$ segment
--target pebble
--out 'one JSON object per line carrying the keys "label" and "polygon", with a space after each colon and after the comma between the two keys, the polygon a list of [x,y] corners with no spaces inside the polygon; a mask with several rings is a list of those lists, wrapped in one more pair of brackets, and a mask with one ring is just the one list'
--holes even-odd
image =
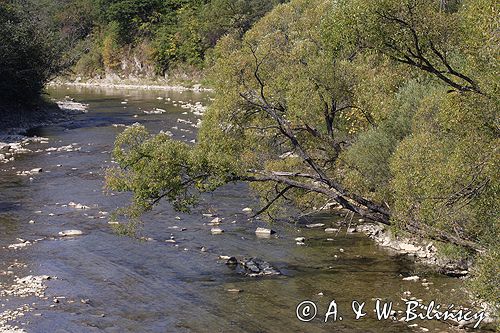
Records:
{"label": "pebble", "polygon": [[418,281],[420,278],[417,276],[408,276],[410,277],[405,277],[401,280],[406,281]]}
{"label": "pebble", "polygon": [[321,223],[317,223],[315,224],[309,224],[305,226],[308,228],[318,228],[323,227],[326,225]]}
{"label": "pebble", "polygon": [[217,217],[213,219],[209,222],[215,225],[216,224],[220,224],[222,221],[222,219],[218,217]]}
{"label": "pebble", "polygon": [[224,231],[224,230],[220,228],[212,228],[211,231],[212,235],[219,235],[225,232]]}
{"label": "pebble", "polygon": [[83,232],[79,230],[67,230],[59,232],[59,235],[65,237],[70,237],[83,235]]}
{"label": "pebble", "polygon": [[235,293],[239,293],[244,291],[240,289],[235,289],[231,288],[233,289],[227,289],[228,292]]}

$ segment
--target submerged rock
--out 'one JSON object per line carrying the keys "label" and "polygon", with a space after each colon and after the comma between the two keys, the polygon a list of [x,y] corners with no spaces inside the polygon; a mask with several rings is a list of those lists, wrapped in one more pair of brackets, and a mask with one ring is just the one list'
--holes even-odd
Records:
{"label": "submerged rock", "polygon": [[244,291],[240,289],[230,288],[232,289],[227,289],[228,292],[235,293],[239,293]]}
{"label": "submerged rock", "polygon": [[249,258],[251,259],[246,259],[239,262],[240,265],[243,269],[242,274],[253,277],[258,276],[281,275],[281,273],[267,262],[261,259],[257,258]]}
{"label": "submerged rock", "polygon": [[252,277],[263,276],[281,275],[281,272],[275,268],[269,263],[261,259],[257,258],[242,259],[241,262],[234,257],[230,257],[226,262],[226,264],[236,270],[236,272],[243,275]]}
{"label": "submerged rock", "polygon": [[[231,257],[227,258],[226,264],[229,265],[237,265],[238,263],[237,259],[234,257]],[[223,257],[222,255],[221,257]]]}

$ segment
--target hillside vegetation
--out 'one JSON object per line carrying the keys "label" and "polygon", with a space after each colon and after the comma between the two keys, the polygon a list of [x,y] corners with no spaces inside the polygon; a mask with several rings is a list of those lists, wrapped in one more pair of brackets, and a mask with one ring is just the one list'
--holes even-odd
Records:
{"label": "hillside vegetation", "polygon": [[61,74],[83,78],[102,78],[109,76],[155,78],[173,72],[190,75],[203,72],[205,60],[219,39],[226,34],[241,35],[282,0],[91,0],[0,0],[0,102],[9,100],[18,102],[37,99],[46,82]]}
{"label": "hillside vegetation", "polygon": [[445,252],[478,258],[474,279],[477,296],[497,304],[500,294],[499,273],[500,251],[499,198],[498,3],[492,0],[439,1],[433,0],[342,0],[294,0],[287,4],[279,5],[244,34],[228,34],[219,41],[213,53],[214,62],[209,72],[217,97],[205,116],[196,146],[174,141],[164,134],[150,135],[143,126],[132,126],[117,138],[114,156],[120,166],[108,170],[107,182],[109,189],[133,192],[132,204],[121,212],[133,220],[162,199],[170,201],[177,209],[188,210],[197,200],[199,194],[236,181],[248,182],[262,200],[263,213],[272,219],[286,213],[286,204],[292,204],[308,212],[327,203],[336,203],[366,218],[389,226],[398,232],[436,240]]}
{"label": "hillside vegetation", "polygon": [[65,6],[60,18],[66,26],[86,33],[77,49],[81,56],[73,69],[75,73],[84,77],[104,76],[110,72],[126,77],[131,75],[153,77],[158,75],[162,76],[174,70],[189,72],[201,71],[207,55],[221,37],[227,34],[241,35],[278,3],[283,2],[278,0],[121,0],[73,0]]}

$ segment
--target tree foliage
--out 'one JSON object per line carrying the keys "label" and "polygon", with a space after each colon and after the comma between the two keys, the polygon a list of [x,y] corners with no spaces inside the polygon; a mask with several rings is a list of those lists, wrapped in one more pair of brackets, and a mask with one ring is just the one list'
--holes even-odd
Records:
{"label": "tree foliage", "polygon": [[[396,0],[368,1],[295,0],[290,3],[277,6],[243,35],[235,33],[221,37],[213,53],[212,82],[217,95],[205,118],[195,146],[181,145],[167,137],[150,135],[143,127],[132,127],[119,136],[114,150],[119,166],[110,170],[107,178],[109,189],[134,192],[134,201],[129,209],[140,215],[164,197],[182,209],[192,205],[200,192],[210,191],[229,182],[246,180],[262,198],[264,212],[288,202],[307,211],[329,202],[335,202],[366,218],[396,227],[401,230],[464,248],[468,252],[485,253],[482,266],[488,267],[497,256],[499,234],[499,182],[498,19],[498,4],[491,0],[472,1]],[[477,277],[486,281],[490,277],[479,267]],[[499,285],[491,282],[488,286],[497,294]],[[182,156],[181,162],[171,156]],[[136,151],[144,153],[137,159]]]}
{"label": "tree foliage", "polygon": [[0,102],[6,103],[23,101],[27,102],[37,97],[41,91],[44,84],[64,66],[60,56],[62,47],[58,43],[58,35],[44,19],[38,16],[36,7],[28,3],[20,3],[12,1],[1,1],[0,6]]}
{"label": "tree foliage", "polygon": [[[76,69],[81,75],[100,71],[92,69],[101,65],[100,70],[118,70],[113,61],[108,66],[109,52],[109,45],[115,45],[117,58],[124,57],[122,50],[138,48],[145,44],[150,45],[151,51],[144,60],[153,64],[160,75],[172,67],[184,65],[202,68],[205,56],[222,36],[233,33],[242,34],[277,4],[286,0],[240,0],[236,1],[218,0],[170,0],[166,1],[154,0],[72,0],[82,8],[86,8],[87,3],[93,3],[94,9],[91,16],[80,11],[82,22],[86,22],[90,17],[93,26],[87,37],[87,49]],[[96,61],[95,54],[100,54],[104,61]],[[62,13],[76,12],[77,11],[63,8]]]}

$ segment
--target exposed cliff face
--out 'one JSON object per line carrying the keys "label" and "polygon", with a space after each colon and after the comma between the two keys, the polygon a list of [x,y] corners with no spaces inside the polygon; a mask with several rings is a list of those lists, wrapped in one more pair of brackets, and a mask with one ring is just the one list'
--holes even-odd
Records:
{"label": "exposed cliff face", "polygon": [[114,69],[106,68],[106,76],[112,77],[117,76],[121,78],[140,77],[150,78],[156,76],[156,71],[155,66],[151,60],[151,50],[148,44],[143,43],[135,47],[129,46],[125,48],[119,58],[119,68],[112,70]]}
{"label": "exposed cliff face", "polygon": [[[190,84],[200,82],[203,78],[203,71],[199,67],[190,65],[178,65],[164,72],[159,72],[152,59],[151,48],[147,43],[143,43],[135,47],[128,46],[113,55],[115,59],[112,66],[109,66],[110,62],[99,60],[93,70],[88,71],[89,67],[82,63],[78,63],[71,72],[59,77],[57,81],[76,83],[128,84],[149,84],[153,83],[164,84]],[[82,58],[84,63],[87,60]]]}

